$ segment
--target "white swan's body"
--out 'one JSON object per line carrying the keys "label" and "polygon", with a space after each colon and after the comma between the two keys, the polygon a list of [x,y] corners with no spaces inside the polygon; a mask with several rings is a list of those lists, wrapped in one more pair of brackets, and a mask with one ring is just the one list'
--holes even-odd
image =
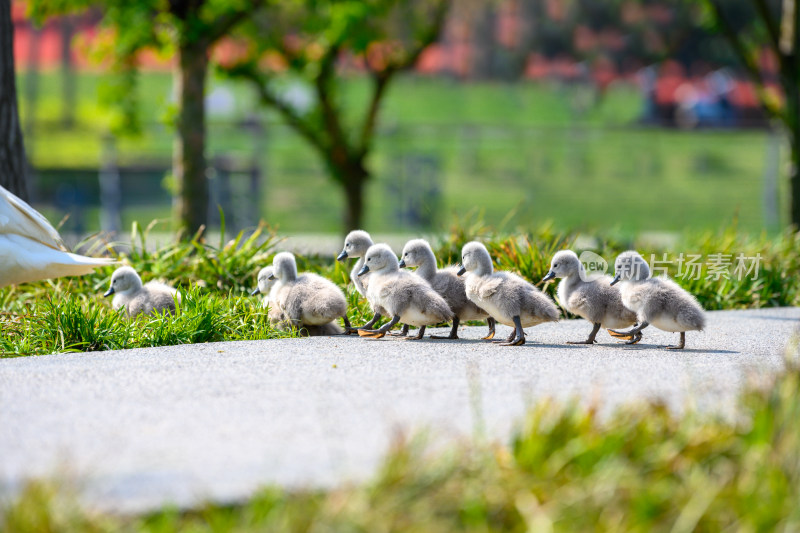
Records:
{"label": "white swan's body", "polygon": [[44,279],[87,274],[95,268],[115,263],[111,258],[93,258],[71,253],[67,251],[58,233],[46,219],[28,204],[4,188],[0,185],[0,287]]}

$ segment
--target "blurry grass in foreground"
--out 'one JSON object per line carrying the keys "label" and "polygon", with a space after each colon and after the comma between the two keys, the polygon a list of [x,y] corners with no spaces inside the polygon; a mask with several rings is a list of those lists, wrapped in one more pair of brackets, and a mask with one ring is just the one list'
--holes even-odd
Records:
{"label": "blurry grass in foreground", "polygon": [[800,369],[793,359],[786,373],[768,386],[753,388],[744,395],[736,422],[714,419],[691,412],[679,418],[657,403],[623,408],[605,420],[595,409],[542,403],[535,407],[509,445],[466,444],[432,456],[418,443],[398,442],[373,480],[364,484],[330,490],[290,491],[267,487],[239,506],[210,504],[187,512],[169,508],[141,516],[125,517],[89,512],[77,504],[74,493],[40,482],[32,482],[0,512],[0,529],[6,533],[139,531],[144,532],[215,532],[242,531],[341,532],[560,531],[797,531],[800,527],[800,417]]}

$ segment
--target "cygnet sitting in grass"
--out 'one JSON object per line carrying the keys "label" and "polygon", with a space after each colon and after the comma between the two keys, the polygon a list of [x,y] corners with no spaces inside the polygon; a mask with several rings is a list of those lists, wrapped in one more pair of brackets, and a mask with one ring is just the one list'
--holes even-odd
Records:
{"label": "cygnet sitting in grass", "polygon": [[[279,328],[287,329],[291,328],[291,324],[286,321],[286,316],[280,306],[271,302],[271,292],[278,279],[273,276],[273,268],[271,265],[260,269],[257,279],[258,285],[251,293],[252,297],[258,294],[263,294],[262,307],[269,308],[268,317],[271,324]],[[299,331],[310,336],[326,336],[340,334],[344,331],[334,321],[318,326],[306,325]]]}
{"label": "cygnet sitting in grass", "polygon": [[568,344],[593,344],[600,327],[609,328],[622,328],[634,325],[637,319],[636,313],[624,307],[618,288],[610,285],[612,277],[599,274],[587,275],[584,267],[576,254],[570,250],[561,250],[552,257],[550,270],[542,280],[544,282],[554,278],[562,278],[557,290],[558,300],[566,310],[587,320],[593,324],[593,328],[588,338],[584,341],[569,341]]}
{"label": "cygnet sitting in grass", "polygon": [[175,289],[159,282],[151,281],[144,285],[138,273],[132,268],[128,266],[119,267],[112,275],[110,287],[104,296],[114,295],[112,305],[114,309],[125,308],[130,318],[143,313],[150,316],[154,312],[164,312],[175,313],[175,301],[180,301],[180,295]]}
{"label": "cygnet sitting in grass", "polygon": [[372,272],[367,294],[368,299],[387,311],[392,318],[387,324],[376,330],[361,330],[358,335],[378,338],[382,337],[398,322],[420,327],[419,332],[412,340],[417,340],[423,337],[426,326],[447,322],[453,319],[453,314],[446,302],[424,279],[409,272],[400,270],[398,259],[387,244],[376,244],[369,248],[365,257],[365,264],[359,272],[359,276]]}
{"label": "cygnet sitting in grass", "polygon": [[429,243],[423,239],[416,239],[407,242],[401,256],[400,267],[417,267],[415,273],[430,284],[433,289],[445,300],[454,314],[451,332],[447,337],[431,336],[436,338],[458,339],[457,331],[460,321],[488,319],[489,333],[484,339],[490,339],[494,337],[495,331],[495,320],[485,311],[467,298],[464,278],[458,276],[459,267],[451,266],[441,269],[437,269],[437,263],[435,255]]}
{"label": "cygnet sitting in grass", "polygon": [[620,283],[620,292],[623,304],[637,314],[639,325],[625,332],[610,330],[616,337],[628,339],[629,344],[637,341],[641,336],[641,331],[651,324],[662,330],[672,332],[680,332],[680,340],[677,346],[667,346],[667,349],[683,349],[685,345],[685,331],[702,331],[705,326],[705,315],[703,309],[694,297],[666,276],[651,278],[648,263],[635,251],[626,251],[619,255],[615,262],[615,277],[611,284]]}
{"label": "cygnet sitting in grass", "polygon": [[[359,294],[366,298],[368,285],[371,278],[369,273],[359,276],[358,274],[361,270],[365,261],[364,257],[367,251],[373,244],[371,237],[366,231],[360,230],[354,230],[347,235],[341,253],[337,256],[337,260],[342,262],[349,258],[358,258],[350,273],[350,278]],[[373,312],[373,317],[369,322],[358,328],[347,328],[346,333],[355,333],[360,329],[370,329],[382,318],[380,317],[387,315],[387,311],[369,302]]]}
{"label": "cygnet sitting in grass", "polygon": [[483,244],[473,241],[465,245],[462,250],[462,265],[458,275],[468,274],[466,281],[466,294],[469,299],[492,316],[497,322],[514,327],[514,330],[506,341],[500,344],[508,346],[525,344],[525,334],[523,328],[537,325],[544,322],[557,321],[559,317],[559,311],[553,302],[545,295],[531,284],[513,273],[500,271],[494,272],[491,257]]}
{"label": "cygnet sitting in grass", "polygon": [[285,319],[285,315],[278,305],[272,303],[271,298],[271,292],[277,281],[273,274],[273,268],[271,265],[261,269],[258,274],[257,279],[257,287],[250,293],[252,297],[258,294],[263,294],[262,305],[263,308],[269,308],[268,316],[271,324],[275,325],[282,323]]}
{"label": "cygnet sitting in grass", "polygon": [[298,275],[295,256],[288,252],[281,252],[273,258],[273,272],[267,279],[278,279],[270,293],[270,304],[280,308],[285,316],[285,320],[294,327],[299,329],[317,326],[326,326],[326,330],[338,333],[342,332],[337,325],[327,326],[339,317],[343,318],[345,328],[349,328],[349,323],[346,315],[347,303],[344,295],[338,287],[327,279],[312,273],[305,273]]}

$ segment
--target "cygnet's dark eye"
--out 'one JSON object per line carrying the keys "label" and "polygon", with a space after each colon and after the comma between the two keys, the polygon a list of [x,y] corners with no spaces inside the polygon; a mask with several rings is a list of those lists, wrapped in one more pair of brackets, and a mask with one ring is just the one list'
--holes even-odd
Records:
{"label": "cygnet's dark eye", "polygon": [[346,246],[344,247],[349,248],[351,247],[351,244],[350,243],[346,243]]}
{"label": "cygnet's dark eye", "polygon": [[410,254],[406,253],[405,252],[404,257],[408,257],[408,255]]}

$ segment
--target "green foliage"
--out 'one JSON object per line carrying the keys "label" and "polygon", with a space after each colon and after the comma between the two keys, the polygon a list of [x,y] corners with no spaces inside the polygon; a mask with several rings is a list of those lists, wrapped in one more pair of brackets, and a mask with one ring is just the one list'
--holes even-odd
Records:
{"label": "green foliage", "polygon": [[534,406],[510,444],[479,445],[471,444],[433,454],[419,441],[397,441],[373,480],[362,484],[322,490],[291,490],[265,487],[244,504],[228,505],[211,504],[182,512],[169,508],[140,516],[119,517],[83,511],[69,491],[41,482],[32,482],[0,512],[0,529],[9,533],[108,531],[138,532],[207,531],[224,532],[269,531],[406,531],[432,533],[458,531],[721,531],[794,531],[800,528],[800,425],[796,424],[800,414],[800,369],[790,361],[788,371],[772,385],[747,391],[734,420],[725,420],[689,412],[678,418],[659,403],[633,405],[603,416],[596,407],[562,406],[547,402]]}
{"label": "green foliage", "polygon": [[[181,290],[183,298],[174,317],[139,318],[132,321],[110,309],[110,301],[99,298],[109,282],[113,267],[105,267],[83,277],[58,279],[0,289],[0,327],[4,333],[0,339],[0,355],[27,355],[69,351],[89,351],[229,340],[264,339],[286,335],[271,328],[257,298],[247,296],[255,286],[258,270],[272,262],[272,256],[279,248],[280,239],[273,230],[262,224],[249,234],[241,232],[229,241],[221,237],[217,245],[208,244],[200,232],[189,240],[177,239],[159,246],[150,241],[155,222],[143,229],[135,223],[132,230],[133,243],[116,257],[141,272],[146,282],[153,278],[166,280]],[[635,247],[648,261],[668,259],[667,271],[708,310],[800,305],[800,234],[788,231],[776,237],[751,237],[732,230],[687,237],[668,247],[640,246],[611,237],[597,236],[592,250],[606,259],[613,270],[615,255]],[[556,232],[549,226],[511,236],[484,224],[478,214],[455,222],[452,231],[433,247],[442,266],[460,262],[460,250],[467,241],[478,240],[485,243],[498,269],[516,272],[555,298],[556,282],[540,284],[556,251],[569,248],[581,254],[575,243],[587,241],[574,232]],[[373,317],[369,305],[355,290],[348,277],[353,263],[340,263],[329,257],[297,256],[299,270],[318,273],[340,286],[348,299],[348,319],[358,326]],[[727,278],[711,275],[709,259],[718,254],[733,262],[738,254],[759,259],[759,270],[740,277],[729,268]],[[703,260],[696,276],[680,275],[679,253],[698,256]]]}
{"label": "green foliage", "polygon": [[69,294],[55,301],[49,298],[34,302],[24,313],[2,321],[4,334],[0,340],[0,356],[36,355],[57,352],[82,352],[224,341],[269,339],[293,336],[290,332],[278,331],[269,324],[266,309],[261,308],[260,300],[207,291],[198,286],[183,290],[174,317],[168,313],[129,319],[122,310],[116,311],[84,297]]}

